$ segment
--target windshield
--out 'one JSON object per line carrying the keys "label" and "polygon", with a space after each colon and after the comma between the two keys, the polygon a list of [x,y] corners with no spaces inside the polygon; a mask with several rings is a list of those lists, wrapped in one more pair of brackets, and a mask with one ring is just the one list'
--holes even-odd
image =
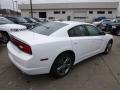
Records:
{"label": "windshield", "polygon": [[115,19],[111,21],[113,22],[111,23],[120,23],[120,19]]}
{"label": "windshield", "polygon": [[12,24],[14,23],[9,20],[5,18],[0,18],[0,24]]}
{"label": "windshield", "polygon": [[111,20],[103,20],[103,23],[111,23]]}
{"label": "windshield", "polygon": [[35,32],[36,33],[45,35],[49,36],[50,35],[61,28],[67,25],[68,24],[56,22],[48,22],[46,23],[45,23],[32,29],[31,31]]}
{"label": "windshield", "polygon": [[21,17],[18,17],[16,18],[18,22],[23,23],[27,23],[27,19],[26,21],[25,19]]}

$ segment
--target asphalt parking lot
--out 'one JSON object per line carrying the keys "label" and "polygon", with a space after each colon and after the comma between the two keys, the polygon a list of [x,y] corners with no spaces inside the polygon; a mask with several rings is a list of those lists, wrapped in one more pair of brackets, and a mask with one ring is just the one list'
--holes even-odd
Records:
{"label": "asphalt parking lot", "polygon": [[49,76],[50,75],[45,75],[29,76],[22,73],[11,63],[9,59],[7,54],[7,50],[5,46],[0,46],[0,90],[120,90],[120,37],[114,37],[114,44],[112,50],[112,52],[108,55],[102,55],[104,54],[97,55],[82,62],[75,66],[72,70],[66,77],[59,79],[54,79]]}

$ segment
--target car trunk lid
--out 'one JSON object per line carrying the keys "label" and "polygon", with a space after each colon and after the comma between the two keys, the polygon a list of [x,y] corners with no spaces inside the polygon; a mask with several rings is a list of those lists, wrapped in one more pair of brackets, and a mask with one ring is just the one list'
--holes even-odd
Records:
{"label": "car trunk lid", "polygon": [[49,37],[44,35],[43,35],[32,32],[28,30],[24,31],[22,31],[14,32],[10,33],[13,38],[14,36],[14,38],[23,42],[30,45],[41,43],[45,41],[47,41],[45,40]]}

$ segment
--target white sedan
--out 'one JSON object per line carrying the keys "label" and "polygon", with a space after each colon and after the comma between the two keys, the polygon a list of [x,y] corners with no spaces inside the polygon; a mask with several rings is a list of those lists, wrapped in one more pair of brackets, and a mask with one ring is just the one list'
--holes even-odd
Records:
{"label": "white sedan", "polygon": [[100,31],[94,26],[90,24],[86,23],[69,21],[57,21],[53,22],[48,22],[42,25],[36,27],[30,31],[26,30],[27,31],[20,31],[11,33],[11,41],[7,44],[8,50],[8,54],[12,62],[23,72],[29,75],[44,74],[50,73],[53,76],[59,78],[57,77],[62,77],[68,74],[71,69],[71,67],[79,62],[84,60],[90,57],[100,53],[109,53],[111,49],[113,41],[113,36]]}

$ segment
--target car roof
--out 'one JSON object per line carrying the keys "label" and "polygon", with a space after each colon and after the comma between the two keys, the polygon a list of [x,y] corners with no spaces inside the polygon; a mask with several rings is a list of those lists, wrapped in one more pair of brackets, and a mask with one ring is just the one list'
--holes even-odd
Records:
{"label": "car roof", "polygon": [[[90,24],[90,23],[81,22],[75,21],[54,21],[57,22],[64,23],[70,25],[74,25],[72,24],[79,25],[82,24],[80,25],[85,24]],[[91,24],[91,25],[92,25],[93,24]]]}

